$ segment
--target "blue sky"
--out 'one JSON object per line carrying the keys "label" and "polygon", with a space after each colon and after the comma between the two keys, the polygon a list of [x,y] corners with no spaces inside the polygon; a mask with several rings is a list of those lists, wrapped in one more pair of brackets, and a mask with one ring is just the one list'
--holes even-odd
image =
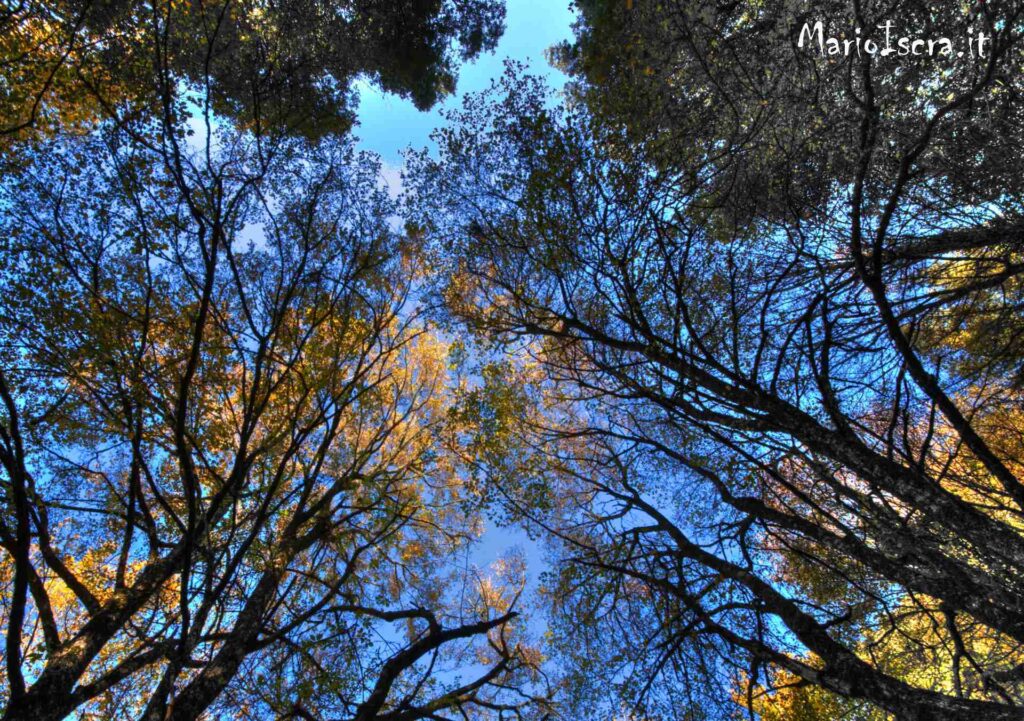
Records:
{"label": "blue sky", "polygon": [[429,137],[432,131],[443,124],[442,109],[459,107],[464,94],[485,90],[492,80],[501,76],[505,59],[512,59],[529,64],[532,73],[546,75],[553,86],[562,85],[563,76],[548,65],[544,53],[549,47],[571,37],[571,25],[574,18],[570,0],[507,0],[506,29],[495,52],[483,55],[474,62],[464,65],[460,70],[456,94],[428,112],[420,112],[407,100],[384,94],[367,82],[359,83],[360,100],[358,112],[359,124],[355,131],[359,148],[377,153],[383,158],[385,181],[392,187],[396,187],[402,163],[402,151],[409,147],[419,149],[430,145]]}

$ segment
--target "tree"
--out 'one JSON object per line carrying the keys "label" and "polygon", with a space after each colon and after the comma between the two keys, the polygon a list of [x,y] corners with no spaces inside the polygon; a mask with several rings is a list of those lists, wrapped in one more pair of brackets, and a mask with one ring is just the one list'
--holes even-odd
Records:
{"label": "tree", "polygon": [[[865,187],[865,204],[882,203],[911,158],[915,183],[928,185],[943,196],[912,199],[934,211],[1019,194],[1014,149],[1020,145],[1019,56],[1016,50],[1021,21],[1019,3],[935,3],[907,0],[894,3],[834,1],[802,6],[789,2],[696,2],[632,3],[580,0],[575,42],[561,45],[555,57],[575,79],[570,93],[604,123],[616,129],[617,143],[643,148],[655,164],[680,171],[679,185],[703,206],[725,209],[735,222],[755,222],[762,217],[791,222],[829,211],[837,193],[857,183]],[[866,167],[861,151],[869,146],[872,152]]]}
{"label": "tree", "polygon": [[391,228],[395,207],[379,184],[379,165],[338,138],[317,142],[220,123],[209,102],[196,119],[207,135],[188,136],[170,99],[161,114],[111,118],[89,134],[59,133],[45,140],[2,185],[4,268],[0,277],[0,485],[5,512],[0,526],[5,592],[4,719],[242,717],[387,719],[525,717],[544,708],[532,703],[538,656],[524,644],[515,606],[523,581],[514,563],[496,578],[457,571],[479,523],[454,450],[448,408],[457,374],[447,347],[417,310],[410,294],[420,269],[416,246]]}
{"label": "tree", "polygon": [[110,115],[111,111],[151,113],[160,106],[161,71],[167,70],[177,82],[205,87],[202,97],[224,115],[247,125],[281,128],[313,137],[349,129],[354,120],[352,83],[361,75],[425,109],[454,89],[457,62],[494,48],[503,28],[504,6],[495,0],[425,0],[262,3],[243,0],[149,4],[82,0],[24,1],[9,5],[0,16],[0,56],[7,81],[0,92],[0,134],[25,138],[25,130],[87,125]]}
{"label": "tree", "polygon": [[[540,400],[545,414],[510,426],[532,458],[516,470],[497,458],[483,464],[507,504],[560,541],[564,565],[553,591],[558,612],[593,647],[568,649],[568,662],[608,664],[581,705],[607,699],[597,718],[625,702],[639,717],[702,718],[743,678],[752,695],[777,681],[907,719],[1019,718],[1022,698],[1022,475],[1014,353],[1019,323],[1020,165],[1009,144],[1020,128],[1020,6],[987,4],[977,22],[994,44],[987,58],[916,59],[884,65],[881,58],[819,58],[795,46],[796,18],[776,3],[732,3],[706,9],[679,2],[646,4],[585,3],[579,52],[595,73],[567,110],[552,109],[542,89],[512,75],[496,99],[476,98],[439,137],[442,160],[419,157],[414,173],[421,224],[432,233],[439,262],[449,259],[442,291],[453,314],[490,340],[545,372],[532,384],[517,370],[498,383]],[[837,5],[831,18],[852,18],[866,29],[893,18],[907,35],[967,35],[967,12],[910,3]],[[535,507],[538,479],[547,479],[550,505]],[[586,10],[624,21],[599,25]],[[653,56],[647,65],[626,62],[640,52]],[[1011,319],[997,333],[989,318]]]}

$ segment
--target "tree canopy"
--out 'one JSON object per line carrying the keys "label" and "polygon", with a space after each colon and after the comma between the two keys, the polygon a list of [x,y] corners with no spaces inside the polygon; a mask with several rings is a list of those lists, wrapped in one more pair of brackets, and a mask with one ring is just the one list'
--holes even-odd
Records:
{"label": "tree canopy", "polygon": [[[909,721],[1024,719],[1024,254],[1022,121],[1024,3],[837,0],[811,6],[788,1],[577,0],[575,38],[551,54],[571,80],[560,95],[513,63],[488,92],[467,97],[436,135],[436,150],[410,153],[399,199],[381,184],[379,160],[353,145],[352,83],[363,76],[425,108],[453,89],[458,61],[495,46],[504,12],[498,1],[434,0],[397,3],[30,3],[3,10],[0,169],[0,568],[4,719],[618,720]],[[486,570],[470,562],[484,527],[521,526],[547,553],[539,569],[513,551]],[[856,44],[885,34],[932,41],[937,53],[879,55]],[[808,40],[817,21],[836,49]]]}
{"label": "tree canopy", "polygon": [[[298,140],[261,145],[256,138],[224,130],[209,144],[184,145],[157,126],[53,140],[4,189],[3,362],[0,390],[5,410],[0,442],[10,516],[1,527],[7,595],[7,719],[61,719],[74,712],[121,718],[194,719],[211,709],[239,709],[244,716],[345,714],[358,719],[430,717],[445,709],[516,708],[523,699],[504,697],[535,664],[514,630],[517,570],[510,564],[505,581],[456,574],[460,552],[476,534],[472,500],[463,489],[458,459],[445,450],[454,429],[446,415],[457,374],[448,346],[409,305],[416,250],[388,227],[394,206],[378,183],[378,166],[343,142],[317,147]],[[471,655],[479,675],[463,682],[442,682],[432,675]]]}
{"label": "tree canopy", "polygon": [[[512,74],[488,97],[475,98],[438,137],[442,158],[418,158],[419,221],[433,233],[435,260],[446,269],[436,284],[452,313],[515,358],[494,382],[533,400],[539,411],[526,423],[507,420],[531,460],[518,470],[496,457],[490,475],[511,511],[560,542],[550,590],[556,624],[572,637],[563,648],[580,716],[608,719],[625,706],[639,718],[726,718],[740,705],[764,718],[1012,719],[1021,714],[1020,579],[1024,504],[1020,425],[1021,238],[1020,204],[1020,5],[1006,2],[971,11],[956,4],[844,3],[795,10],[790,3],[583,3],[576,43],[558,54],[576,78],[568,104],[553,107],[544,89]],[[943,58],[830,57],[797,45],[800,26],[819,17],[871,29],[892,19],[904,34],[966,37],[968,26],[991,37],[989,56]]]}
{"label": "tree canopy", "polygon": [[500,28],[501,8],[491,3],[288,5],[172,3],[145,8],[119,3],[21,4],[5,15],[7,130],[0,219],[0,462],[4,513],[1,525],[4,719],[350,718],[354,719],[525,718],[542,715],[549,695],[518,602],[525,580],[521,559],[512,554],[490,569],[473,568],[468,557],[483,522],[458,449],[461,426],[448,411],[463,381],[458,351],[425,316],[413,290],[422,277],[419,248],[395,228],[396,205],[380,182],[380,161],[355,149],[344,125],[317,125],[347,107],[350,83],[362,72],[426,105],[451,88],[453,38],[471,55],[493,44]]}

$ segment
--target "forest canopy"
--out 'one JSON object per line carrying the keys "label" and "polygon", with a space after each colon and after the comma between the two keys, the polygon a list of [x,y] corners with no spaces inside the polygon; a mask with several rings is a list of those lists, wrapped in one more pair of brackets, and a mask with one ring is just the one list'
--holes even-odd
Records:
{"label": "forest canopy", "polygon": [[[1023,3],[576,0],[574,37],[549,55],[570,79],[560,92],[513,62],[487,92],[468,95],[434,135],[435,148],[408,154],[400,198],[382,187],[380,160],[355,148],[352,82],[363,76],[425,109],[453,90],[460,60],[496,48],[505,8],[493,0],[395,3],[22,3],[3,11],[0,168],[0,524],[4,719],[491,719],[908,721],[1024,719],[1024,197]],[[798,42],[800,27],[823,19],[833,35],[889,26],[910,37],[988,38],[987,53],[884,57],[861,52],[828,56]],[[513,551],[485,570],[468,562],[488,527],[522,528],[545,553],[540,567]]]}

